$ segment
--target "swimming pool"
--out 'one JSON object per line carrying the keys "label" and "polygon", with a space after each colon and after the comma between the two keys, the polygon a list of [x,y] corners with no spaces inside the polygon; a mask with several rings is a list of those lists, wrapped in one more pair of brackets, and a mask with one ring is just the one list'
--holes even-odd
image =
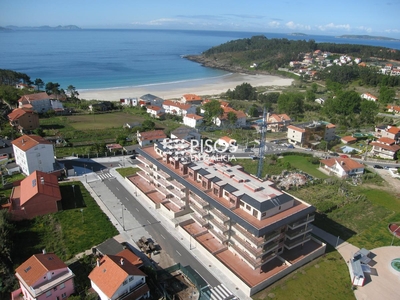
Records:
{"label": "swimming pool", "polygon": [[342,146],[341,149],[343,153],[352,153],[350,152],[355,151],[360,152],[360,150],[354,148],[349,146]]}

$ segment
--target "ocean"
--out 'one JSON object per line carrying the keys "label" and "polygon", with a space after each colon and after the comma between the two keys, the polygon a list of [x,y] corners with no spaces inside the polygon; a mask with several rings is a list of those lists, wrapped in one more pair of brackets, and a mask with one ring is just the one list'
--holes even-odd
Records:
{"label": "ocean", "polygon": [[135,87],[174,82],[182,82],[224,76],[228,72],[203,67],[196,63],[187,60],[181,57],[190,54],[199,54],[208,49],[228,41],[262,34],[269,38],[306,39],[313,39],[318,42],[362,44],[400,49],[400,42],[383,41],[379,40],[341,39],[330,36],[319,36],[315,35],[301,36],[292,36],[285,34],[254,32],[208,31],[167,30],[82,29],[84,30],[32,30],[0,31],[0,69],[9,69],[28,74],[32,80],[40,78],[45,82],[58,82],[64,89],[71,84],[79,90],[102,89],[125,87]]}

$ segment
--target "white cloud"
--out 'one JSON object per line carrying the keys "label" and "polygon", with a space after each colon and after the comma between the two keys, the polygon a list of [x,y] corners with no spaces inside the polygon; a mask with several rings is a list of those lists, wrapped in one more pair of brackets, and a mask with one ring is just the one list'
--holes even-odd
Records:
{"label": "white cloud", "polygon": [[357,26],[357,29],[368,32],[369,33],[373,32],[372,31],[372,28],[363,26],[359,26],[358,28]]}
{"label": "white cloud", "polygon": [[400,33],[400,30],[398,29],[387,29],[383,31],[386,31],[384,32],[393,33]]}
{"label": "white cloud", "polygon": [[276,21],[272,21],[268,23],[269,27],[276,28],[280,27],[280,22]]}
{"label": "white cloud", "polygon": [[285,24],[289,29],[299,29],[310,30],[311,28],[312,27],[308,25],[298,24],[300,23],[295,23],[292,21],[290,21]]}
{"label": "white cloud", "polygon": [[343,29],[349,31],[351,28],[349,24],[339,24],[335,25],[334,23],[328,23],[330,24],[322,25],[317,26],[318,29],[322,31],[336,29]]}

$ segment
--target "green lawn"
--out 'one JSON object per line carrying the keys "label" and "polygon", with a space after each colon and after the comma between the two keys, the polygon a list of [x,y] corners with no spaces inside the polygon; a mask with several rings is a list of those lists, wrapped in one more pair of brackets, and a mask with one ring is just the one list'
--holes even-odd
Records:
{"label": "green lawn", "polygon": [[140,171],[140,169],[138,168],[131,167],[128,167],[124,168],[119,168],[115,170],[121,175],[121,176],[126,177],[136,174],[136,172]]}
{"label": "green lawn", "polygon": [[309,157],[294,155],[286,155],[288,156],[284,156],[283,160],[289,163],[294,167],[301,170],[310,175],[314,177],[323,179],[328,178],[330,177],[324,173],[320,172],[318,169],[319,165],[310,163],[308,160]]}
{"label": "green lawn", "polygon": [[289,300],[293,299],[300,300],[341,299],[346,300],[355,299],[351,286],[350,278],[348,273],[348,269],[345,262],[338,252],[332,251],[301,268],[291,273],[287,276],[271,286],[255,295],[252,298],[256,300],[267,299],[276,299]]}
{"label": "green lawn", "polygon": [[80,182],[69,182],[60,184],[62,196],[62,204],[63,210],[53,214],[37,217],[32,220],[26,220],[15,223],[16,229],[16,233],[13,239],[14,244],[13,255],[13,262],[16,264],[21,263],[34,253],[39,253],[43,249],[49,252],[54,252],[63,260],[67,260],[81,252],[91,248],[109,238],[114,236],[119,233],[88,192]]}

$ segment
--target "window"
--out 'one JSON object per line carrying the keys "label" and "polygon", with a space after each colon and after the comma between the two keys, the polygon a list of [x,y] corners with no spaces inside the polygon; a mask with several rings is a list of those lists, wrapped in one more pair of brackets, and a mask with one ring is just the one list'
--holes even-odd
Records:
{"label": "window", "polygon": [[258,218],[258,211],[254,209],[253,210],[253,216],[257,218]]}
{"label": "window", "polygon": [[59,289],[60,287],[60,290],[65,288],[65,283],[61,283],[63,284],[60,284]]}
{"label": "window", "polygon": [[130,282],[135,278],[133,276],[129,278],[129,282]]}
{"label": "window", "polygon": [[66,292],[65,294],[64,292],[62,295],[62,298],[66,298],[67,296]]}
{"label": "window", "polygon": [[244,206],[244,202],[242,201],[240,201],[240,206],[244,207],[242,206]]}
{"label": "window", "polygon": [[280,205],[278,209],[281,210],[281,206]]}
{"label": "window", "polygon": [[265,217],[266,216],[266,212],[263,212],[261,215],[261,217]]}
{"label": "window", "polygon": [[123,285],[126,285],[128,282],[126,279],[123,283]]}
{"label": "window", "polygon": [[46,292],[46,297],[50,297],[52,294],[51,290],[50,290]]}
{"label": "window", "polygon": [[251,207],[250,206],[246,204],[246,208],[247,210],[251,210]]}
{"label": "window", "polygon": [[229,197],[229,193],[226,191],[224,191],[224,195],[227,197]]}

